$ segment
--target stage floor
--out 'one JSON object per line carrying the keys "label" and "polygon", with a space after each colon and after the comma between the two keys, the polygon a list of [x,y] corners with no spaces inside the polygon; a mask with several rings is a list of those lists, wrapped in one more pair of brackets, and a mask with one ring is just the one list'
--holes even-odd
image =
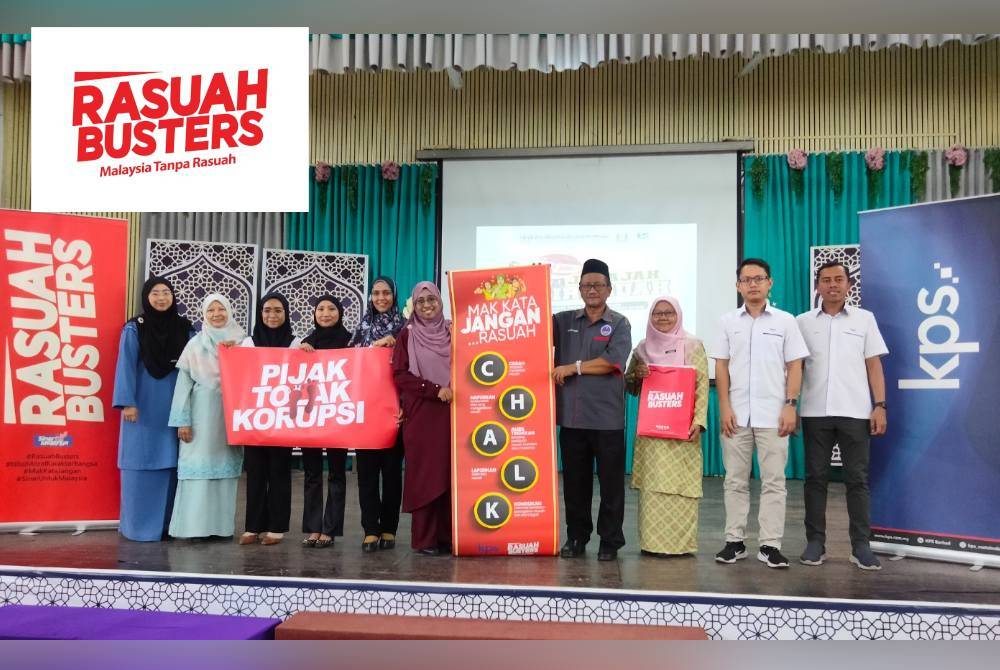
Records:
{"label": "stage floor", "polygon": [[[793,562],[789,570],[772,570],[755,560],[756,542],[747,542],[752,556],[734,565],[717,565],[713,555],[723,545],[722,479],[706,478],[700,518],[699,552],[696,556],[664,559],[639,555],[637,532],[637,492],[628,488],[625,531],[628,542],[615,562],[597,562],[597,539],[591,540],[586,558],[518,557],[453,558],[416,555],[409,548],[409,515],[403,514],[396,549],[364,555],[360,548],[362,536],[355,475],[348,473],[346,536],[327,549],[311,549],[300,546],[301,533],[291,532],[279,546],[238,546],[234,540],[199,541],[175,540],[158,543],[137,543],[124,540],[114,531],[88,531],[76,537],[67,532],[44,532],[32,536],[0,534],[0,565],[126,571],[131,570],[228,575],[275,576],[315,579],[372,580],[552,587],[571,587],[793,597],[946,602],[1000,605],[1000,578],[995,570],[970,571],[967,566],[914,559],[890,561],[884,555],[882,572],[863,572],[847,562],[850,552],[843,484],[832,484],[828,516],[829,535],[827,564],[819,567],[802,566],[796,561],[804,546],[802,481],[789,482],[784,552]],[[302,471],[293,471],[292,528],[298,528],[301,515]],[[241,481],[237,530],[242,530],[243,488]],[[756,535],[756,505],[751,510],[750,536]],[[759,482],[752,482],[752,500],[758,499]]]}

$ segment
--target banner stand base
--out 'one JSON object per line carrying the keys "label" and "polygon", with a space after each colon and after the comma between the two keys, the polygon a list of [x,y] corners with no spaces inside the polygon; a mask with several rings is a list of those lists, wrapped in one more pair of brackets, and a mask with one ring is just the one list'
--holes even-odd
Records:
{"label": "banner stand base", "polygon": [[75,534],[79,534],[87,530],[117,530],[119,526],[119,520],[88,520],[84,521],[29,522],[8,522],[0,523],[0,533],[15,533],[28,535],[40,532],[57,531],[71,531]]}
{"label": "banner stand base", "polygon": [[978,570],[983,567],[1000,568],[1000,556],[994,556],[975,553],[906,545],[883,542],[871,542],[871,549],[877,553],[893,555],[900,557],[908,557],[957,563],[970,565],[970,569]]}

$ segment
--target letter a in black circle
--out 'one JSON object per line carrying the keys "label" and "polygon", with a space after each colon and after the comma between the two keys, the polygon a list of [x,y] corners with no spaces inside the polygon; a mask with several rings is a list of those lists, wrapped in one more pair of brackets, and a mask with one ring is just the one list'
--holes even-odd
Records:
{"label": "letter a in black circle", "polygon": [[484,456],[493,457],[503,452],[508,446],[510,439],[507,429],[500,423],[493,421],[486,421],[478,425],[472,436],[472,445],[475,451]]}

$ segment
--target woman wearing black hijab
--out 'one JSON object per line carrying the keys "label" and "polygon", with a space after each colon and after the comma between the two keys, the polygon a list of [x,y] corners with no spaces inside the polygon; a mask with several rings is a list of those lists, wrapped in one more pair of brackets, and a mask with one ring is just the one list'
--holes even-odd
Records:
{"label": "woman wearing black hijab", "polygon": [[[288,529],[291,509],[291,449],[287,447],[246,447],[244,451],[244,464],[247,475],[245,531],[238,542],[242,545],[254,544],[259,540],[261,545],[272,545],[280,543]],[[252,335],[243,341],[242,346],[287,348],[300,346],[300,341],[294,334],[289,320],[290,312],[288,300],[280,293],[268,293],[258,302],[256,318]]]}
{"label": "woman wearing black hijab", "polygon": [[142,314],[128,321],[121,334],[112,406],[123,410],[119,442],[118,465],[121,477],[120,532],[125,538],[136,541],[160,541],[169,525],[177,478],[178,438],[176,429],[167,425],[177,377],[176,363],[193,332],[192,324],[178,314],[172,285],[166,278],[150,277],[142,288]]}
{"label": "woman wearing black hijab", "polygon": [[[326,449],[329,474],[327,498],[325,507],[323,503],[323,472],[322,453],[319,448],[303,448],[304,485],[303,530],[308,536],[302,541],[305,546],[323,548],[333,544],[335,536],[343,535],[346,488],[346,449]],[[306,351],[346,348],[351,340],[351,334],[343,324],[343,306],[339,299],[329,294],[317,298],[314,309],[314,330],[303,340],[301,348]]]}

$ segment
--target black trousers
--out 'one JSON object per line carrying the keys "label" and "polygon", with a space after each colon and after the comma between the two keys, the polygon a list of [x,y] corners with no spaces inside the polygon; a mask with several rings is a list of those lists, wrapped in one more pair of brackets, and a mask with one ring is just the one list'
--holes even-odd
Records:
{"label": "black trousers", "polygon": [[291,449],[283,447],[246,447],[244,451],[244,464],[247,475],[245,528],[247,532],[256,533],[268,532],[283,533],[288,532],[291,507]]}
{"label": "black trousers", "polygon": [[317,448],[303,448],[302,453],[304,473],[304,499],[302,531],[306,533],[319,533],[333,537],[343,535],[346,492],[346,465],[347,449],[326,449],[328,466],[326,505],[323,504],[323,473],[322,450]]}
{"label": "black trousers", "polygon": [[383,533],[395,534],[399,523],[403,481],[402,476],[403,450],[401,436],[391,449],[356,449],[357,474],[362,526],[366,535],[378,536]]}
{"label": "black trousers", "polygon": [[563,470],[564,494],[568,538],[587,543],[594,528],[592,518],[593,473],[595,458],[600,489],[600,501],[597,524],[597,532],[601,539],[601,545],[617,549],[625,545],[623,527],[625,500],[625,439],[624,430],[597,430],[564,428],[560,429],[560,442]]}
{"label": "black trousers", "polygon": [[870,446],[870,425],[868,420],[843,417],[827,417],[807,418],[802,419],[806,461],[806,478],[804,486],[805,520],[807,539],[826,542],[826,507],[831,455],[834,445],[839,444],[842,462],[849,519],[849,534],[853,546],[868,544],[871,538],[870,519],[870,499],[868,478]]}

